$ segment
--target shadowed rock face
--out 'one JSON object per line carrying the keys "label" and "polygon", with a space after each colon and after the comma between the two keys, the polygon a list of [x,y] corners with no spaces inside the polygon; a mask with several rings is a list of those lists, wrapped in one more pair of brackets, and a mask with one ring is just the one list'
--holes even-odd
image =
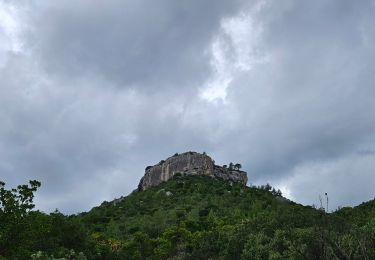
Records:
{"label": "shadowed rock face", "polygon": [[247,172],[236,170],[231,170],[215,165],[213,160],[207,155],[194,152],[187,152],[170,157],[164,161],[162,161],[156,165],[147,167],[145,171],[145,174],[140,181],[138,186],[138,190],[144,190],[151,186],[155,186],[173,177],[176,173],[180,173],[182,175],[206,175],[212,177],[220,178],[232,182],[238,182],[246,185],[247,181]]}

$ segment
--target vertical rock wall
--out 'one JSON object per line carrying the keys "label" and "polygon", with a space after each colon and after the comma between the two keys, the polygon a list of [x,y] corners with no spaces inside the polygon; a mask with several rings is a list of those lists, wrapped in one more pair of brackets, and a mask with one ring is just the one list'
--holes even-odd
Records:
{"label": "vertical rock wall", "polygon": [[146,167],[145,173],[138,186],[138,190],[144,190],[149,187],[158,185],[162,182],[166,181],[173,177],[177,173],[185,175],[206,175],[211,177],[215,177],[234,182],[239,182],[246,185],[247,181],[247,176],[246,172],[235,170],[231,170],[215,165],[213,160],[208,155],[194,152],[188,152],[173,156],[153,166]]}

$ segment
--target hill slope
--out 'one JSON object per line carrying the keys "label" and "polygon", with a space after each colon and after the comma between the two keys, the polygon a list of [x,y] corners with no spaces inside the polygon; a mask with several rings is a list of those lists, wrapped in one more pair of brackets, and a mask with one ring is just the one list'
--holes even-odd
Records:
{"label": "hill slope", "polygon": [[[287,200],[269,186],[258,188],[234,184],[204,176],[176,176],[171,180],[142,192],[134,192],[127,197],[104,203],[100,206],[78,216],[80,220],[96,242],[104,246],[95,252],[106,257],[130,259],[145,259],[149,258],[162,259],[270,259],[282,259],[290,257],[294,259],[343,259],[375,257],[375,217],[371,214],[375,207],[371,202],[366,206],[362,205],[356,208],[329,214],[311,207],[303,206]],[[356,216],[365,210],[368,214],[360,222],[356,217],[345,219],[350,215]]]}
{"label": "hill slope", "polygon": [[[319,215],[318,211],[312,208],[296,204],[280,196],[276,196],[277,192],[258,188],[251,188],[238,184],[231,184],[221,180],[203,176],[178,177],[142,192],[134,192],[128,196],[109,202],[104,202],[101,206],[93,208],[90,212],[81,214],[82,220],[90,230],[111,234],[114,227],[109,223],[118,225],[118,231],[122,238],[126,238],[136,231],[146,232],[152,236],[156,236],[162,231],[172,225],[178,224],[182,221],[186,223],[194,223],[195,230],[206,229],[205,225],[197,225],[208,217],[216,218],[226,225],[236,224],[242,221],[260,218],[264,219],[265,215],[269,218],[274,218],[283,223],[300,227],[313,224],[315,216]],[[289,214],[293,214],[293,218],[289,219]],[[306,219],[310,214],[312,218]]]}
{"label": "hill slope", "polygon": [[375,199],[354,208],[344,208],[328,215],[322,210],[300,205],[283,198],[279,192],[274,190],[268,185],[260,187],[247,187],[239,183],[232,184],[226,181],[205,176],[183,176],[175,173],[173,178],[156,186],[148,188],[144,191],[136,191],[126,197],[103,203],[89,212],[71,216],[65,216],[57,211],[49,214],[33,210],[33,194],[40,185],[38,181],[30,181],[30,185],[21,185],[13,189],[5,189],[5,183],[0,182],[0,259],[170,259],[375,259]]}

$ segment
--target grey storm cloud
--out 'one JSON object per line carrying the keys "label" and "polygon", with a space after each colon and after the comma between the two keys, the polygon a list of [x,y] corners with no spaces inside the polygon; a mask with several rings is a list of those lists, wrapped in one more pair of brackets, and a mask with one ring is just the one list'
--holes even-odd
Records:
{"label": "grey storm cloud", "polygon": [[37,197],[37,208],[48,211],[58,208],[67,214],[87,210],[103,201],[124,195],[135,189],[145,167],[155,163],[174,153],[188,150],[205,151],[219,163],[240,162],[248,172],[251,185],[269,183],[283,190],[285,195],[303,204],[317,204],[319,194],[330,193],[332,210],[338,206],[354,205],[374,197],[372,188],[375,184],[375,122],[373,115],[375,111],[374,63],[375,57],[374,1],[254,1],[250,4],[246,1],[71,1],[1,2],[0,7],[0,176],[10,187],[34,178],[43,183]]}
{"label": "grey storm cloud", "polygon": [[32,21],[35,25],[30,36],[33,42],[36,53],[41,57],[42,65],[48,72],[64,77],[79,76],[85,74],[100,74],[122,87],[135,84],[137,88],[144,87],[149,91],[167,87],[180,87],[201,84],[211,69],[206,49],[211,39],[217,31],[220,19],[237,13],[242,1],[187,1],[179,2],[167,0],[160,1],[112,1],[108,3],[101,1],[85,1],[43,4],[32,17]]}

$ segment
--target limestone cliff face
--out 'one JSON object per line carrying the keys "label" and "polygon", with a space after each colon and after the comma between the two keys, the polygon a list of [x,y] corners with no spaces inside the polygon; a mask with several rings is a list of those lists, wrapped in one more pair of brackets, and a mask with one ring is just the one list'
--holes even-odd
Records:
{"label": "limestone cliff face", "polygon": [[138,190],[144,190],[151,186],[155,186],[170,179],[177,173],[184,175],[205,175],[222,179],[233,182],[238,182],[246,185],[247,181],[247,176],[246,172],[238,170],[231,170],[215,165],[213,160],[207,155],[194,152],[188,152],[170,157],[153,166],[146,167],[145,173],[138,186]]}

